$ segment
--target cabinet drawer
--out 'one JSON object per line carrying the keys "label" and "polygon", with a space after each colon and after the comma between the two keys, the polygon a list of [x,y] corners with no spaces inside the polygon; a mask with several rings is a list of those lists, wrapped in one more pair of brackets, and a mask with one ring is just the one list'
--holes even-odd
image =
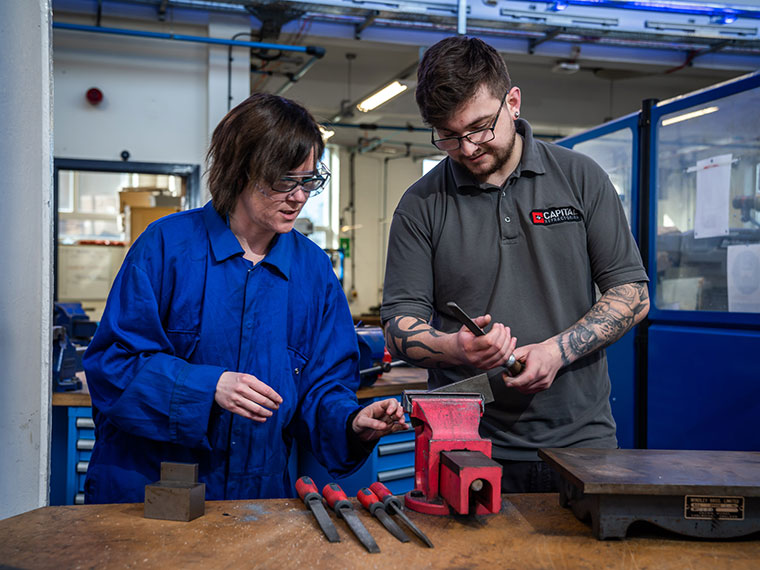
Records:
{"label": "cabinet drawer", "polygon": [[415,444],[414,439],[410,441],[398,442],[394,443],[382,444],[377,445],[377,454],[381,457],[401,453],[410,452],[414,451]]}

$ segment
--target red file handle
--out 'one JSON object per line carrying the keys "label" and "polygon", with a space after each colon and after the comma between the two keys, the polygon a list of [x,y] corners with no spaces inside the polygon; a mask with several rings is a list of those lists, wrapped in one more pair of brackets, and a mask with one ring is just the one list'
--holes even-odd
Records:
{"label": "red file handle", "polygon": [[382,482],[378,481],[370,485],[370,490],[373,491],[376,496],[386,507],[390,505],[401,511],[401,503]]}
{"label": "red file handle", "polygon": [[369,488],[363,488],[358,492],[357,497],[360,503],[372,514],[374,514],[375,510],[384,506],[376,494]]}
{"label": "red file handle", "polygon": [[295,482],[295,487],[300,498],[306,503],[316,497],[321,501],[321,495],[320,495],[317,487],[309,476],[302,476]]}
{"label": "red file handle", "polygon": [[347,507],[353,510],[353,507],[341,487],[335,483],[329,483],[322,489],[322,494],[330,507],[337,512],[340,513],[340,509]]}

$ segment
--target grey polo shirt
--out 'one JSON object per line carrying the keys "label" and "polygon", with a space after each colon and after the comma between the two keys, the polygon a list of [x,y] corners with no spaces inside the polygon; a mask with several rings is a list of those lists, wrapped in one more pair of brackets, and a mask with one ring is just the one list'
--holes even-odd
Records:
{"label": "grey polo shirt", "polygon": [[[464,167],[447,158],[408,189],[397,206],[391,226],[381,315],[383,322],[397,316],[416,316],[445,332],[454,332],[461,326],[446,310],[447,301],[455,301],[472,317],[490,313],[495,320],[509,326],[521,345],[541,342],[570,327],[595,304],[595,283],[602,292],[622,284],[648,280],[617,194],[606,173],[589,157],[565,148],[533,139],[530,125],[521,118],[514,123],[525,141],[520,163],[501,188],[477,182]],[[536,461],[536,450],[543,447],[616,447],[615,426],[609,404],[610,384],[604,351],[598,351],[560,370],[550,390],[528,396],[499,385],[495,403],[487,405],[480,432],[494,441],[494,458]],[[433,388],[479,373],[473,368],[429,369],[429,386]]]}

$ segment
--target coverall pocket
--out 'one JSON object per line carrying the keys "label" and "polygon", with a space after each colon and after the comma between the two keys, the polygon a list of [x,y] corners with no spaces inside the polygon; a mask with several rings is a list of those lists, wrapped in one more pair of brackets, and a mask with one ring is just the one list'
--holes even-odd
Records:
{"label": "coverall pocket", "polygon": [[199,342],[200,334],[194,331],[166,331],[167,336],[174,350],[174,355],[185,360],[189,361]]}
{"label": "coverall pocket", "polygon": [[291,374],[296,383],[300,378],[305,366],[308,364],[308,358],[292,347],[288,347],[288,352],[290,363]]}

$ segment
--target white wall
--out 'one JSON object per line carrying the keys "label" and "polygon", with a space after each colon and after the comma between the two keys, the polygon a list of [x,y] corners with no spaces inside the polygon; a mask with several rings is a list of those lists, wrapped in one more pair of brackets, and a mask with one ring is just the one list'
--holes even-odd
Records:
{"label": "white wall", "polygon": [[[356,206],[354,239],[351,245],[351,254],[356,268],[351,271],[351,258],[346,259],[346,278],[344,283],[352,313],[358,315],[369,312],[371,307],[378,306],[382,299],[382,286],[384,273],[387,238],[393,213],[398,202],[404,191],[422,175],[422,162],[411,158],[395,158],[388,160],[387,169],[383,167],[386,155],[374,154],[357,154],[355,158],[355,200]],[[350,200],[349,185],[350,154],[344,150],[341,154],[341,211],[344,211]],[[350,214],[346,213],[343,225],[351,224]],[[351,234],[340,234],[345,238]],[[355,274],[355,283],[351,280]]]}
{"label": "white wall", "polygon": [[[208,115],[207,88],[209,47],[201,44],[106,35],[60,30],[55,30],[53,37],[55,99],[55,157],[119,161],[122,150],[128,150],[132,161],[202,164],[208,138]],[[85,94],[90,87],[98,87],[104,94],[103,102],[95,107],[86,101]],[[175,32],[205,36],[206,30],[187,27]]]}
{"label": "white wall", "polygon": [[0,168],[4,184],[0,214],[0,385],[0,448],[2,455],[0,474],[0,518],[5,518],[45,505],[48,500],[49,465],[52,290],[52,194],[50,31],[51,12],[49,0],[27,0],[23,2],[0,2],[0,134]]}

